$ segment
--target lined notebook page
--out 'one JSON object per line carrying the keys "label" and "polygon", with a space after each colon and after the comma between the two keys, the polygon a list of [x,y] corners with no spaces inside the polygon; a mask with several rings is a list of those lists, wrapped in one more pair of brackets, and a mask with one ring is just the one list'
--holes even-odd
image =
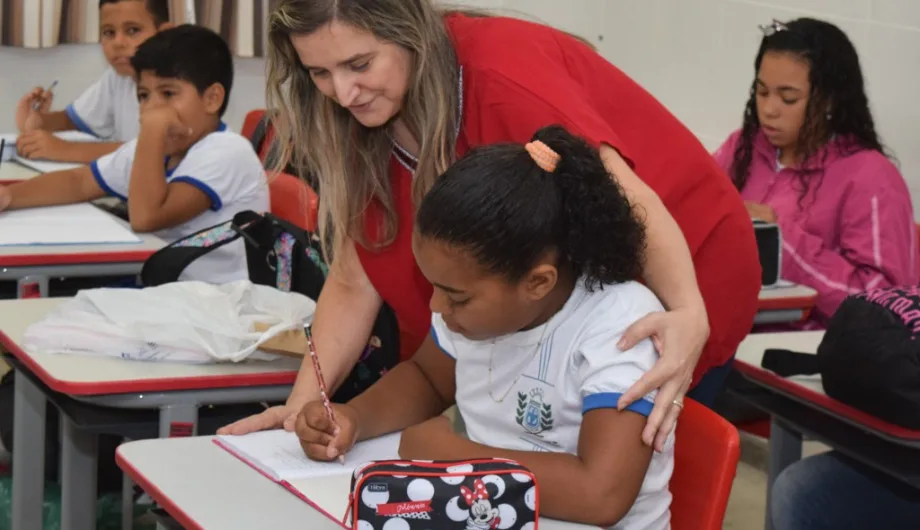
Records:
{"label": "lined notebook page", "polygon": [[348,480],[352,471],[361,464],[375,460],[397,459],[400,434],[393,434],[358,443],[345,456],[345,466],[338,462],[319,462],[311,460],[304,454],[296,434],[282,430],[271,430],[258,432],[240,436],[216,436],[217,443],[250,465],[277,481],[301,479],[334,475],[344,475]]}
{"label": "lined notebook page", "polygon": [[27,245],[131,244],[141,242],[140,238],[127,227],[109,214],[90,204],[82,204],[35,208],[0,212],[0,246]]}

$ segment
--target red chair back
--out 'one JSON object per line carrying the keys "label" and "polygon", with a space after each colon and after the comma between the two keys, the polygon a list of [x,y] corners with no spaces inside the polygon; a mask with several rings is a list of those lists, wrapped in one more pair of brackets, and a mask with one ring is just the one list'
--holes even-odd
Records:
{"label": "red chair back", "polygon": [[711,410],[687,398],[676,429],[675,465],[669,488],[673,497],[671,508],[671,525],[674,530],[721,530],[740,454],[740,441],[738,431],[733,425]]}
{"label": "red chair back", "polygon": [[252,137],[256,129],[259,122],[265,114],[265,109],[254,109],[249,111],[244,119],[242,129],[240,134],[248,139],[252,140]]}
{"label": "red chair back", "polygon": [[318,215],[318,197],[312,189],[302,180],[287,173],[274,173],[269,175],[271,210],[272,214],[297,226],[312,232],[316,231]]}

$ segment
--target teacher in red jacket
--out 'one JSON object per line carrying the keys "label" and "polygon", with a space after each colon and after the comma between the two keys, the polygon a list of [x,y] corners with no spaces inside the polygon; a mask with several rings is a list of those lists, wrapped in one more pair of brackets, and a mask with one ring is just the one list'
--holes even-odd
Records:
{"label": "teacher in red jacket", "polygon": [[[419,344],[430,328],[432,287],[419,271],[410,246],[415,207],[440,173],[472,147],[499,142],[526,142],[540,127],[559,123],[600,148],[603,160],[644,218],[648,237],[643,280],[660,298],[668,311],[641,319],[625,333],[621,348],[652,336],[661,354],[660,363],[621,398],[621,407],[659,387],[659,394],[642,439],[659,447],[678,419],[684,393],[710,404],[722,386],[736,348],[752,326],[760,285],[760,272],[751,221],[737,192],[697,139],[653,97],[584,42],[554,28],[515,19],[441,11],[429,0],[286,0],[279,3],[269,19],[268,107],[280,110],[276,125],[286,160],[319,177],[321,230],[330,240],[334,260],[315,315],[313,334],[329,386],[342,381],[356,364],[383,300],[395,310],[402,327]],[[307,361],[287,402],[221,430],[236,433],[292,425],[297,412],[319,392]]]}

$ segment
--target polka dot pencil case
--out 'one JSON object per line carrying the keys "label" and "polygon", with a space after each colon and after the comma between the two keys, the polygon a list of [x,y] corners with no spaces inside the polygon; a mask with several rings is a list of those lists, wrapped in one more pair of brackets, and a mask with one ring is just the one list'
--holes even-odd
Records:
{"label": "polka dot pencil case", "polygon": [[356,469],[353,475],[348,511],[343,522],[355,530],[425,530],[431,528],[447,530],[537,530],[539,503],[538,489],[534,476],[528,469],[513,461],[502,459],[480,459],[463,461],[380,461],[370,463]]}

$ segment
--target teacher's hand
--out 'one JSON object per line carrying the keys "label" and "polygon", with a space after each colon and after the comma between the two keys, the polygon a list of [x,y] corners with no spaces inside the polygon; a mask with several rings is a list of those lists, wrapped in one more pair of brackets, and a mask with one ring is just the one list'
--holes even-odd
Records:
{"label": "teacher's hand", "polygon": [[660,359],[651,370],[645,373],[620,399],[617,407],[621,410],[657,388],[658,393],[642,437],[645,444],[653,447],[658,451],[662,451],[667,438],[674,428],[681,409],[675,402],[682,403],[691,382],[693,372],[709,335],[708,320],[704,310],[677,309],[670,311],[650,314],[639,320],[628,328],[617,346],[622,350],[629,349],[649,337],[660,354]]}
{"label": "teacher's hand", "polygon": [[295,427],[295,422],[300,408],[289,405],[280,405],[271,407],[257,414],[252,415],[237,421],[231,424],[218,429],[217,434],[224,435],[241,435],[259,431],[277,429],[282,428],[288,431],[293,431]]}

